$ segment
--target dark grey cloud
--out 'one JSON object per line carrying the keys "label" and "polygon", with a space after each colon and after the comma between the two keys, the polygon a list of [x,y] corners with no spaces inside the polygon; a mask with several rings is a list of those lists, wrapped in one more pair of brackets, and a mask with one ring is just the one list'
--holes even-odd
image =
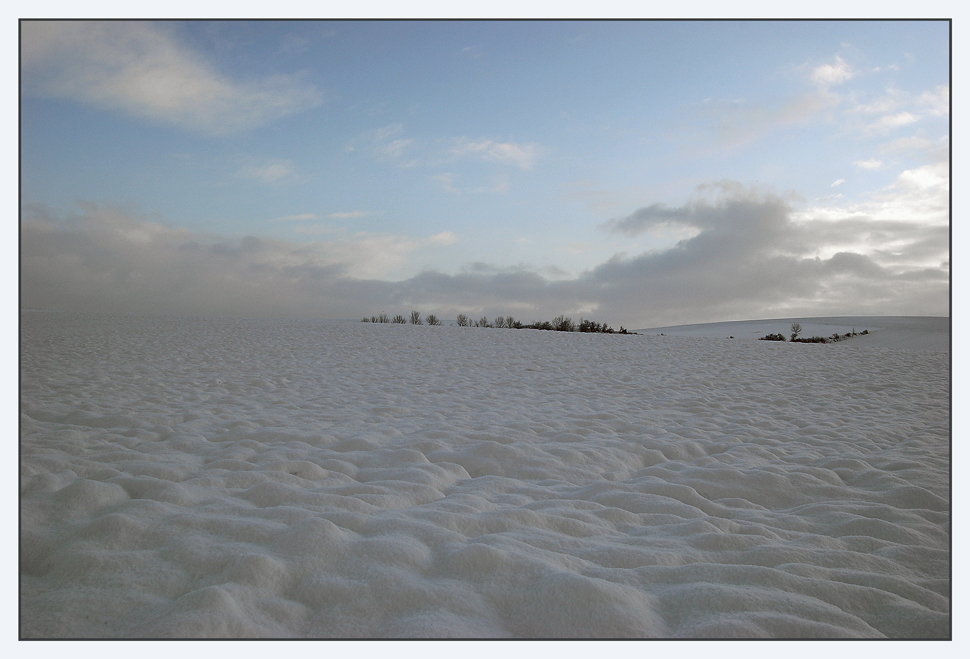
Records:
{"label": "dark grey cloud", "polygon": [[[698,200],[676,209],[654,205],[603,225],[606,230],[631,235],[643,233],[659,222],[674,221],[700,230],[698,234],[663,252],[644,254],[630,259],[616,258],[580,279],[601,289],[603,304],[612,304],[618,313],[627,301],[641,300],[644,305],[656,305],[667,322],[700,322],[704,319],[736,319],[782,315],[897,314],[948,314],[949,274],[946,261],[950,238],[946,227],[936,227],[913,221],[875,221],[863,218],[839,221],[792,221],[792,209],[782,198],[726,185],[716,201]],[[823,258],[818,255],[841,245],[863,245],[867,254],[843,249]],[[939,268],[926,268],[925,262],[934,258]]]}
{"label": "dark grey cloud", "polygon": [[[458,313],[513,316],[527,322],[564,313],[632,327],[771,317],[838,315],[946,315],[949,311],[948,230],[904,221],[793,221],[791,207],[779,197],[726,186],[717,200],[693,200],[681,207],[650,206],[603,225],[606,230],[632,236],[649,230],[658,222],[674,221],[696,228],[697,234],[663,251],[617,256],[574,279],[550,279],[527,267],[500,268],[478,263],[455,275],[429,271],[396,283],[361,276],[360,262],[373,244],[296,243],[256,236],[234,239],[169,227],[118,209],[85,204],[79,213],[62,219],[41,208],[28,209],[21,224],[21,300],[22,306],[69,310],[272,317],[354,318],[384,311],[394,314],[416,309],[449,318]],[[392,251],[397,244],[392,239],[377,245]],[[864,249],[842,248],[838,245],[862,245]]]}

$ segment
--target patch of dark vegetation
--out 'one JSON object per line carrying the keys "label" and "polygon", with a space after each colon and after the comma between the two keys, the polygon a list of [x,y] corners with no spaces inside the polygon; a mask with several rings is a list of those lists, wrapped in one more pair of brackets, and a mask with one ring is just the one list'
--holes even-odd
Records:
{"label": "patch of dark vegetation", "polygon": [[[459,314],[456,318],[455,324],[460,327],[473,327],[519,329],[529,329],[555,331],[615,334],[637,334],[621,326],[619,330],[615,330],[607,324],[585,319],[576,324],[571,318],[561,315],[551,321],[534,321],[527,325],[509,316],[498,316],[492,323],[484,316],[477,320],[472,320],[465,314]],[[399,314],[391,320],[385,312],[378,316],[364,317],[361,322],[407,324],[422,325],[425,321],[429,325],[435,326],[443,324],[440,318],[434,314],[430,314],[422,321],[420,312],[412,311],[409,319]]]}
{"label": "patch of dark vegetation", "polygon": [[844,334],[833,333],[830,337],[815,336],[807,338],[798,338],[802,328],[798,323],[794,323],[791,327],[791,342],[796,343],[832,343],[842,341],[854,337],[862,335],[868,335],[869,333],[867,329],[858,334],[853,327],[852,331]]}
{"label": "patch of dark vegetation", "polygon": [[782,334],[778,333],[776,334],[767,334],[766,336],[759,338],[759,340],[772,341],[779,341],[783,342],[787,340],[785,338]]}

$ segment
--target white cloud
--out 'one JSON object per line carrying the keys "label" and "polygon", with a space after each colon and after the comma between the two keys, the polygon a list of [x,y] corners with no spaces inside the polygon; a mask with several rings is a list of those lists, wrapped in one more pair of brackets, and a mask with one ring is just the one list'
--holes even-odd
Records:
{"label": "white cloud", "polygon": [[826,86],[840,84],[849,80],[855,76],[855,71],[841,57],[836,56],[834,64],[826,64],[816,67],[812,72],[810,77],[812,81],[818,84]]}
{"label": "white cloud", "polygon": [[283,216],[271,219],[270,222],[304,221],[308,221],[317,219],[318,215],[310,213],[306,213],[304,214],[300,214]]}
{"label": "white cloud", "polygon": [[460,187],[456,184],[457,175],[451,172],[448,172],[428,177],[432,180],[440,183],[443,189],[449,193],[458,194],[506,193],[509,189],[509,176],[503,175],[493,177],[484,185]]}
{"label": "white cloud", "polygon": [[942,116],[949,115],[950,91],[948,86],[940,86],[933,92],[924,92],[917,100],[917,104],[925,109],[931,116]]}
{"label": "white cloud", "polygon": [[288,160],[269,160],[259,164],[250,164],[244,165],[237,170],[235,177],[256,180],[268,184],[276,183],[292,175],[294,170],[292,162]]}
{"label": "white cloud", "polygon": [[450,172],[430,176],[430,179],[441,184],[444,190],[453,193],[457,193],[462,192],[454,186],[455,173]]}
{"label": "white cloud", "polygon": [[855,161],[853,164],[857,167],[867,170],[875,170],[884,168],[885,164],[881,160],[875,159],[865,160]]}
{"label": "white cloud", "polygon": [[328,215],[329,218],[338,219],[356,219],[370,215],[371,213],[363,211],[357,210],[352,211],[342,212],[335,212]]}
{"label": "white cloud", "polygon": [[742,99],[726,100],[709,99],[703,103],[686,111],[677,119],[672,131],[673,136],[680,134],[689,136],[690,141],[704,145],[697,149],[700,154],[708,155],[748,145],[776,130],[787,126],[807,124],[841,103],[839,96],[825,89],[786,99],[776,106],[766,106],[747,102]]}
{"label": "white cloud", "polygon": [[839,179],[835,181],[831,184],[831,187],[837,187],[846,181],[843,177],[843,179]]}
{"label": "white cloud", "polygon": [[434,244],[445,246],[455,244],[458,240],[457,236],[453,233],[449,231],[444,231],[429,237],[429,241]]}
{"label": "white cloud", "polygon": [[402,161],[403,157],[414,149],[418,145],[414,139],[401,137],[405,127],[400,123],[396,123],[364,132],[346,144],[344,150],[349,153],[356,151],[357,145],[363,145],[365,151],[376,157],[381,161],[394,161],[401,166],[408,167],[416,165],[417,160]]}
{"label": "white cloud", "polygon": [[382,159],[397,159],[404,155],[410,146],[414,143],[414,139],[395,139],[379,145],[375,148]]}
{"label": "white cloud", "polygon": [[538,155],[538,146],[534,143],[521,144],[512,142],[502,143],[487,139],[474,141],[462,137],[451,153],[457,157],[477,157],[489,161],[513,165],[525,170],[530,170],[534,168]]}
{"label": "white cloud", "polygon": [[106,109],[121,111],[131,116],[176,126],[211,135],[218,135],[252,128],[317,105],[322,101],[321,93],[295,76],[275,76],[256,81],[236,82],[218,71],[200,56],[185,49],[164,25],[139,21],[26,21],[21,24],[21,64],[25,94],[68,99]]}
{"label": "white cloud", "polygon": [[835,222],[846,220],[855,220],[914,223],[924,227],[947,227],[949,223],[949,169],[946,161],[903,171],[890,186],[865,200],[842,206],[815,206],[793,214],[793,218],[799,221],[813,220]]}
{"label": "white cloud", "polygon": [[879,127],[888,128],[894,128],[914,123],[918,121],[918,117],[909,112],[903,112],[883,117],[876,125]]}
{"label": "white cloud", "polygon": [[946,162],[949,158],[949,136],[945,135],[935,140],[931,140],[918,136],[900,138],[880,146],[879,152],[886,154],[914,154],[935,162]]}

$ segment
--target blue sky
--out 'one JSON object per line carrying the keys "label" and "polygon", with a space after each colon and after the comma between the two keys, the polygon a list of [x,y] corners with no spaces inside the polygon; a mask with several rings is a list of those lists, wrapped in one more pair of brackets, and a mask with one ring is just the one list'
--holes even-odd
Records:
{"label": "blue sky", "polygon": [[26,22],[21,24],[21,305],[114,311],[348,318],[418,309],[443,316],[512,314],[526,321],[567,313],[634,327],[797,315],[949,314],[949,24],[945,22],[671,22],[665,21],[413,22]]}

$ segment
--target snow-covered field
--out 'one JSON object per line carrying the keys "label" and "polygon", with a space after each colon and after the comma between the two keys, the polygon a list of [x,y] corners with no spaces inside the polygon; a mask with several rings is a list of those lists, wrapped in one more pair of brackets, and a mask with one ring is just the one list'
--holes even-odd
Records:
{"label": "snow-covered field", "polygon": [[873,334],[826,346],[758,341],[763,325],[649,330],[638,336],[338,322],[269,321],[24,312],[21,330],[21,634],[25,637],[946,637],[950,635],[949,319],[858,319],[821,333],[805,322],[805,335],[869,329]]}

